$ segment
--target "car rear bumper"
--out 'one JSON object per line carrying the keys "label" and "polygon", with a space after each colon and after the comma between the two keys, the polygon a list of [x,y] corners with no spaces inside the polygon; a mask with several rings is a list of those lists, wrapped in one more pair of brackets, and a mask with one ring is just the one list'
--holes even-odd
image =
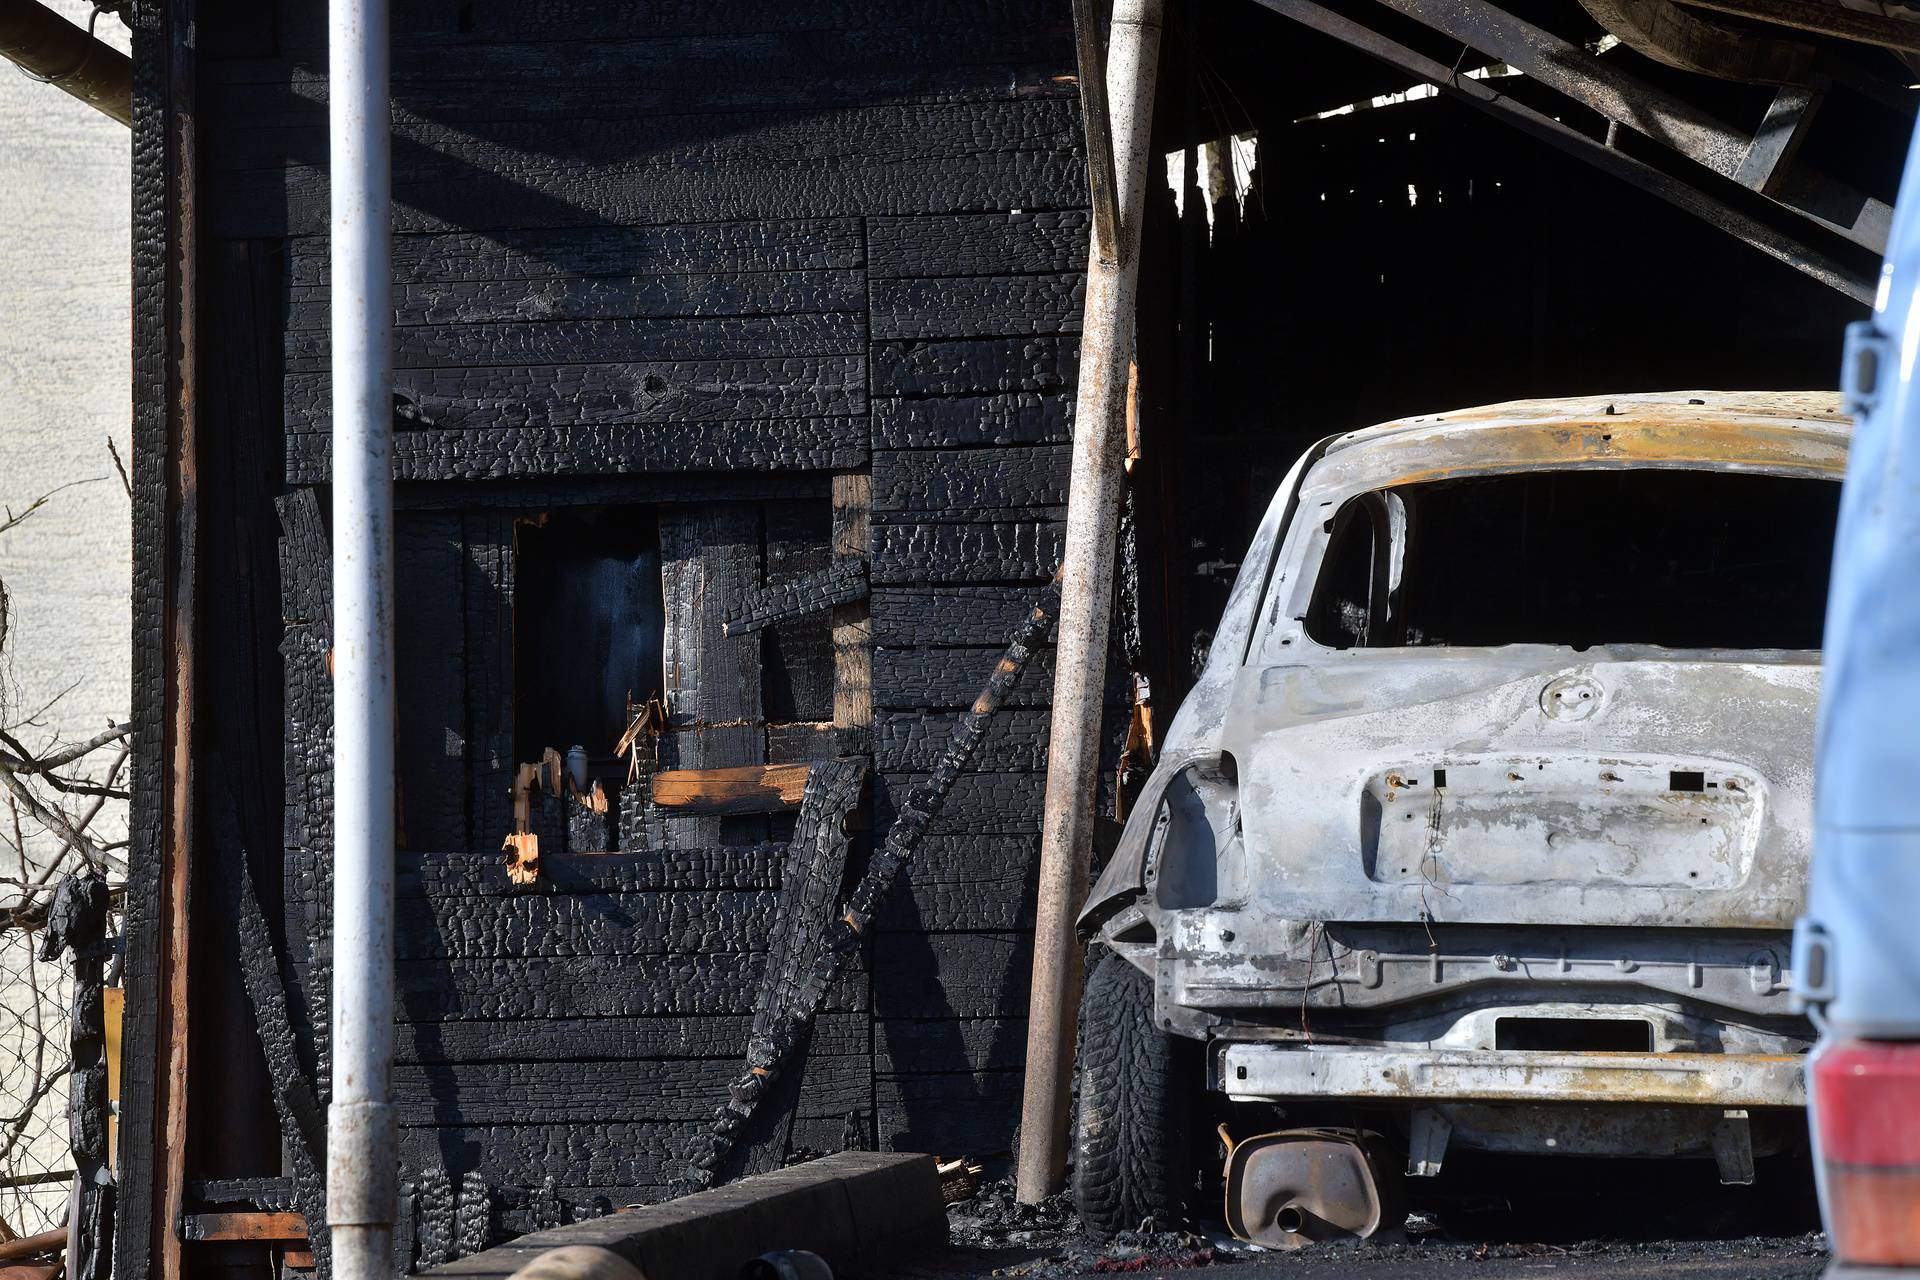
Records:
{"label": "car rear bumper", "polygon": [[1804,1107],[1803,1056],[1765,1054],[1484,1051],[1334,1046],[1307,1046],[1226,1042],[1215,1048],[1214,1077],[1218,1089],[1236,1100],[1323,1099],[1692,1104],[1731,1107]]}

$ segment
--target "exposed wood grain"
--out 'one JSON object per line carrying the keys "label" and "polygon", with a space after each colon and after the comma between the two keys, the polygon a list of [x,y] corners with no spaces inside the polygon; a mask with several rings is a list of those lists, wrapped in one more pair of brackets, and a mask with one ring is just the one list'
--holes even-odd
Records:
{"label": "exposed wood grain", "polygon": [[806,764],[781,764],[705,769],[665,770],[653,775],[653,799],[657,806],[693,814],[735,814],[772,812],[799,806],[811,766]]}
{"label": "exposed wood grain", "polygon": [[[868,603],[862,599],[835,606],[831,615],[834,662],[834,725],[844,729],[864,729],[872,724],[872,624]],[[870,474],[854,472],[833,477],[833,554],[838,562],[858,561],[864,565],[871,552],[870,520],[872,483]]]}
{"label": "exposed wood grain", "polygon": [[271,1241],[307,1241],[307,1224],[303,1216],[296,1212],[216,1212],[184,1215],[182,1221],[182,1239],[196,1242]]}

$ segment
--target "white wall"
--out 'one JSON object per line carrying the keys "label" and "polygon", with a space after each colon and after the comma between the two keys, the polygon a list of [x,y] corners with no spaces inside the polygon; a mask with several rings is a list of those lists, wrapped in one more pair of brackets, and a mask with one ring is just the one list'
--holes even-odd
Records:
{"label": "white wall", "polygon": [[[46,492],[78,480],[25,522],[0,537],[0,574],[13,600],[8,648],[17,701],[4,718],[12,719],[70,689],[54,708],[50,726],[72,737],[90,733],[129,713],[129,502],[106,447],[110,435],[130,465],[130,130],[0,61],[0,504],[18,511]],[[95,31],[125,49],[127,33],[118,19],[103,14]],[[54,7],[84,25],[89,7],[83,0],[55,0]]]}
{"label": "white wall", "polygon": [[[128,460],[130,404],[130,139],[128,129],[0,61],[0,504],[17,512],[48,491],[77,480],[24,523],[0,536],[0,576],[13,600],[6,661],[11,679],[0,723],[61,695],[43,729],[27,731],[29,745],[87,734],[129,714],[129,503],[106,447],[110,435]],[[15,1054],[30,1048],[32,992],[20,970],[28,939],[12,930],[0,935],[0,1101],[23,1073]],[[57,1088],[37,1109],[26,1150],[17,1149],[0,1172],[71,1168],[65,1153],[65,1090]],[[65,1187],[46,1187],[32,1193],[0,1192],[0,1214],[16,1231],[31,1232],[57,1223],[64,1212]],[[93,830],[105,840],[125,837],[124,808],[115,804],[97,818]],[[125,51],[128,33],[118,19],[103,14],[95,31]],[[83,26],[91,6],[71,0],[46,0]],[[0,875],[18,874],[10,853],[0,853]],[[54,979],[65,965],[42,965],[39,981]],[[14,890],[0,884],[0,908],[13,901]]]}

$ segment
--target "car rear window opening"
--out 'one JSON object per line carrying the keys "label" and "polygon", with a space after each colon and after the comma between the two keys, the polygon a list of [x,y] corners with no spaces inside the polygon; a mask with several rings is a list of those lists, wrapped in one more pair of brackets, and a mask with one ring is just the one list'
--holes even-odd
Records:
{"label": "car rear window opening", "polygon": [[1836,481],[1723,472],[1639,470],[1531,472],[1397,486],[1352,498],[1331,518],[1329,541],[1306,620],[1308,636],[1333,647],[1480,646],[1532,643],[1587,647],[1613,644],[1695,649],[1818,649],[1840,489]]}

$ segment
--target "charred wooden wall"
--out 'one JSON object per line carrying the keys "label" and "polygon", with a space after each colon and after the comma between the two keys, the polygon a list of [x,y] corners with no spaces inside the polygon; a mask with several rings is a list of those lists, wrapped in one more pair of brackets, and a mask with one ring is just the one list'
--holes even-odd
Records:
{"label": "charred wooden wall", "polygon": [[[922,3],[423,0],[395,5],[393,33],[400,804],[398,1104],[407,1177],[485,1180],[499,1234],[563,1212],[666,1196],[741,1060],[777,905],[786,816],[666,818],[659,842],[630,822],[613,854],[569,854],[562,817],[536,811],[548,871],[537,893],[510,893],[499,853],[531,680],[596,685],[589,644],[526,616],[528,541],[568,520],[653,530],[667,656],[657,690],[670,716],[661,766],[711,767],[867,754],[875,829],[931,763],[1057,558],[1087,228],[1067,5],[1009,0]],[[294,1069],[326,1080],[327,903],[331,864],[325,6],[207,1],[197,12],[197,319],[204,447],[198,806],[209,834],[195,854],[193,1083],[186,1174],[205,1202],[266,1194],[231,1179],[282,1173],[268,1078]],[[854,1144],[994,1157],[1014,1142],[1050,664],[1038,663],[995,728],[984,770],[965,779],[812,1038],[793,1121],[771,1154]],[[849,537],[861,540],[872,592],[866,603],[730,637],[720,623],[755,590],[828,566]],[[242,972],[249,964],[287,985],[295,1035],[259,1056],[232,1051],[251,1032]],[[248,864],[281,954],[247,954],[221,886]]]}

